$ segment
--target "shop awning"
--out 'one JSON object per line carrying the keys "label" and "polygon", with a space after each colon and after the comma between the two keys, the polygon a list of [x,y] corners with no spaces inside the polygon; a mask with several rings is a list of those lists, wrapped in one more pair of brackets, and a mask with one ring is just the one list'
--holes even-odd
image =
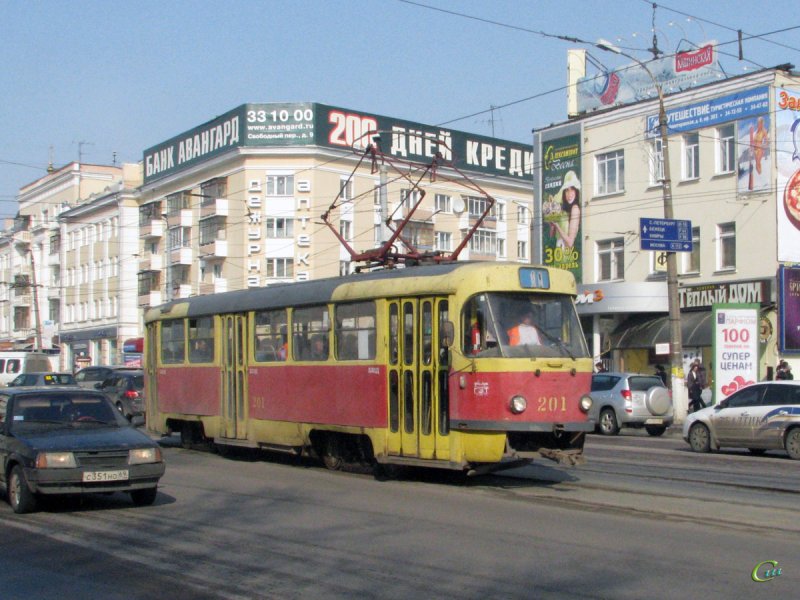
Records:
{"label": "shop awning", "polygon": [[[634,315],[622,322],[611,334],[611,347],[617,349],[652,348],[657,344],[670,343],[669,315],[654,316],[650,315]],[[699,312],[685,312],[681,314],[682,346],[689,347],[712,346],[711,320],[712,316],[712,311],[701,311]]]}

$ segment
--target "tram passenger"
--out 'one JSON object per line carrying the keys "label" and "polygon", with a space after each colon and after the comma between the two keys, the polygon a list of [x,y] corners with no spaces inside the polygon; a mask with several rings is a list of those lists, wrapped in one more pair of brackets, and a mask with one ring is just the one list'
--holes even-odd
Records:
{"label": "tram passenger", "polygon": [[311,360],[326,360],[328,357],[327,347],[325,338],[321,335],[317,335],[312,338],[311,351]]}
{"label": "tram passenger", "polygon": [[509,345],[513,346],[520,345],[538,345],[542,344],[542,338],[538,329],[533,323],[533,313],[531,309],[526,309],[521,315],[519,323],[507,331],[509,341]]}

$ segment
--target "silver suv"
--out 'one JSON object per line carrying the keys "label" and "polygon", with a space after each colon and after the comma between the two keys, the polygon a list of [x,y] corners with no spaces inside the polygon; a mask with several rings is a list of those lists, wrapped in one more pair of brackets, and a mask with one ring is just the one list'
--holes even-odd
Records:
{"label": "silver suv", "polygon": [[659,376],[634,373],[611,372],[593,374],[590,395],[593,401],[588,417],[594,420],[600,433],[607,435],[617,435],[621,427],[644,427],[649,435],[661,436],[673,422],[673,409],[671,393]]}

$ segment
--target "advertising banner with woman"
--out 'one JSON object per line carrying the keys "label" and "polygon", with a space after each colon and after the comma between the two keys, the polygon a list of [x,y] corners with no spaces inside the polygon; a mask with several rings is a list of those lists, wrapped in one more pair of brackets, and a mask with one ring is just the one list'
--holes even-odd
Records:
{"label": "advertising banner with woman", "polygon": [[581,221],[582,213],[581,202],[580,135],[571,135],[542,143],[542,160],[543,262],[547,265],[571,271],[579,284],[582,280],[582,270],[581,266],[582,250]]}
{"label": "advertising banner with woman", "polygon": [[776,145],[777,171],[777,208],[778,262],[800,262],[800,245],[797,241],[800,234],[800,92],[783,88],[776,90]]}

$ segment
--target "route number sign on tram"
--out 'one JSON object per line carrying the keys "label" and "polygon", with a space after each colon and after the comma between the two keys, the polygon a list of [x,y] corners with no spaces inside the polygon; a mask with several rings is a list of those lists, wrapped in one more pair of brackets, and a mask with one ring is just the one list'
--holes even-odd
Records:
{"label": "route number sign on tram", "polygon": [[683,252],[691,252],[693,248],[692,241],[692,232],[691,221],[687,220],[640,218],[640,230],[641,250],[652,251]]}

